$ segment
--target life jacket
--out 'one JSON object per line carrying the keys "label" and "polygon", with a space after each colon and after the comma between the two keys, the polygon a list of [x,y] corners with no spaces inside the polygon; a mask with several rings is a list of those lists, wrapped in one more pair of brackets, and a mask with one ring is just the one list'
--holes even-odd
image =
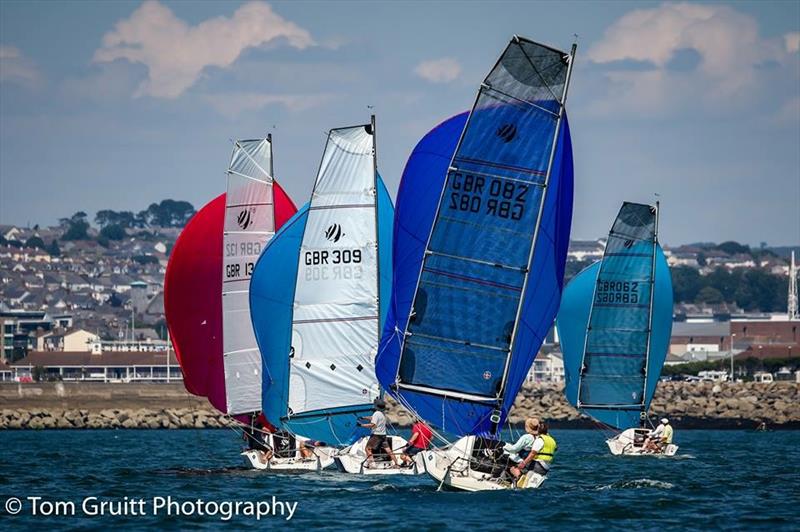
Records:
{"label": "life jacket", "polygon": [[661,435],[661,442],[666,444],[670,444],[672,443],[673,435],[673,430],[671,426],[670,425],[666,425]]}
{"label": "life jacket", "polygon": [[537,437],[542,438],[544,444],[541,450],[536,454],[536,460],[540,460],[546,462],[552,462],[555,453],[557,448],[557,444],[554,438],[548,434],[542,434]]}

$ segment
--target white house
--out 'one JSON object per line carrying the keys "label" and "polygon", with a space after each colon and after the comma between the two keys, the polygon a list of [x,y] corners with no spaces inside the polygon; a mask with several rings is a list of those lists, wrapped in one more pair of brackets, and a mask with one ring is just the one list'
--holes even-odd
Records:
{"label": "white house", "polygon": [[564,366],[562,354],[553,352],[549,354],[539,353],[536,358],[527,376],[527,382],[564,382]]}

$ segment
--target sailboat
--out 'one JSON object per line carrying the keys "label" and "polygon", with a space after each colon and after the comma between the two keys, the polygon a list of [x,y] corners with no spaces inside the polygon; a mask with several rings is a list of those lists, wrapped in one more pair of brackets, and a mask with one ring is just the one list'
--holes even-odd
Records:
{"label": "sailboat", "polygon": [[[663,251],[658,242],[658,222],[659,206],[624,202],[609,234],[603,258],[580,272],[565,289],[557,322],[565,369],[565,393],[569,402],[601,424],[622,432],[606,441],[613,455],[631,455],[652,454],[644,449],[644,442],[650,431],[646,428],[647,412],[658,382],[668,349],[672,325],[673,294],[670,271]],[[664,448],[663,454],[673,456],[679,447],[671,443]]]}
{"label": "sailboat", "polygon": [[370,123],[330,130],[310,201],[286,225],[267,246],[256,265],[251,282],[250,304],[253,327],[263,360],[262,407],[267,418],[278,428],[292,437],[299,435],[327,445],[313,448],[316,455],[325,454],[321,467],[332,464],[334,449],[350,446],[368,433],[360,426],[358,418],[372,414],[372,401],[381,394],[374,370],[374,362],[391,286],[391,231],[394,209],[376,166],[375,121],[373,117]]}
{"label": "sailboat", "polygon": [[[571,142],[564,106],[576,47],[567,53],[515,35],[483,82],[469,117],[457,116],[440,125],[414,151],[422,164],[410,160],[398,196],[392,304],[375,369],[382,385],[400,403],[440,431],[461,437],[449,447],[422,452],[427,473],[443,486],[470,491],[505,489],[517,487],[484,467],[482,457],[500,447],[498,439],[517,394],[558,311],[571,224],[573,180]],[[534,487],[544,479],[527,479],[519,485]],[[424,152],[439,149],[435,157]]]}
{"label": "sailboat", "polygon": [[[274,219],[274,226],[279,228],[297,211],[296,207],[278,183],[270,178],[268,183],[257,177],[254,197],[271,197],[271,205],[249,205],[251,200],[243,199],[240,190],[230,197],[224,192],[202,207],[189,221],[180,233],[170,254],[165,276],[164,299],[166,318],[169,332],[183,375],[183,383],[189,393],[206,398],[220,412],[232,415],[244,410],[236,406],[243,402],[253,406],[253,402],[242,398],[243,394],[237,390],[235,379],[226,380],[223,352],[223,299],[222,290],[225,273],[223,254],[223,231],[243,211],[248,212],[252,220],[256,219],[250,209],[256,209],[259,219]],[[240,141],[234,148],[231,166],[233,172],[250,172],[234,164],[243,157],[242,149],[250,149],[261,165],[268,167],[271,175],[271,137],[254,141]],[[249,222],[245,230],[254,230],[256,226]],[[239,420],[246,423],[249,416],[238,416]],[[248,202],[247,206],[235,207],[243,202]],[[260,410],[260,403],[256,402],[255,411]]]}

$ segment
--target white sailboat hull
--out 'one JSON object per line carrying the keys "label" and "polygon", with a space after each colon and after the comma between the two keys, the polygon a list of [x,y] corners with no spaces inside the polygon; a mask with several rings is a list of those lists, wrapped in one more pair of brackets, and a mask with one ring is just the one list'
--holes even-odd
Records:
{"label": "white sailboat hull", "polygon": [[[315,471],[322,471],[334,463],[334,456],[336,449],[332,447],[316,447],[312,448],[313,457],[305,458],[300,451],[307,439],[297,436],[294,440],[294,449],[290,456],[275,456],[269,461],[263,460],[263,453],[250,449],[241,453],[245,460],[246,464],[257,470],[292,472]],[[274,436],[270,435],[268,441],[273,450],[280,448],[274,440]]]}
{"label": "white sailboat hull", "polygon": [[[245,458],[246,464],[257,470],[293,472],[308,471],[321,471],[332,465],[334,461],[332,456],[323,456],[319,454],[313,458],[302,458],[298,457],[288,458],[274,458],[266,463],[261,461],[261,457],[259,451],[249,450],[240,453]],[[331,448],[327,448],[331,455],[334,450]]]}
{"label": "white sailboat hull", "polygon": [[530,489],[539,488],[547,477],[531,471],[515,484],[505,479],[498,478],[489,472],[484,472],[473,469],[471,459],[475,440],[475,436],[467,436],[460,439],[448,448],[429,450],[422,453],[426,472],[439,483],[439,489],[446,488],[472,492],[494,490]]}
{"label": "white sailboat hull", "polygon": [[662,452],[654,452],[645,450],[643,444],[649,430],[645,429],[630,428],[616,436],[607,440],[606,442],[612,454],[616,456],[622,455],[631,456],[674,456],[678,450],[678,446],[673,444],[666,445]]}
{"label": "white sailboat hull", "polygon": [[[414,464],[410,467],[394,467],[391,460],[375,460],[371,462],[367,462],[366,445],[369,438],[365,437],[360,439],[350,446],[340,451],[334,458],[337,468],[344,473],[364,475],[417,475],[423,473],[424,465],[421,457],[425,452],[418,453],[414,458]],[[399,436],[389,436],[393,452],[398,459],[407,443],[405,439]]]}

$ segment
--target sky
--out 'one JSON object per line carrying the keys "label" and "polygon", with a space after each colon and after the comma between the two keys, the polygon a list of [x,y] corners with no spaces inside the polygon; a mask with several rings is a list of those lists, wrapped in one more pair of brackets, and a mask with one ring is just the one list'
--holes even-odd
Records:
{"label": "sky", "polygon": [[703,3],[619,2],[218,2],[208,1],[24,2],[0,1],[0,224],[50,224],[77,211],[139,210],[165,198],[188,200],[198,208],[224,190],[232,139],[273,135],[275,176],[299,206],[309,198],[328,129],[367,122],[372,111],[377,115],[378,166],[394,196],[407,158],[417,141],[437,123],[471,106],[479,84],[514,33],[567,50],[577,36],[578,50],[567,104],[575,159],[575,205],[572,238],[593,239],[606,235],[622,201],[661,202],[660,237],[665,244],[734,240],[755,245],[798,245],[800,234],[800,1]]}

